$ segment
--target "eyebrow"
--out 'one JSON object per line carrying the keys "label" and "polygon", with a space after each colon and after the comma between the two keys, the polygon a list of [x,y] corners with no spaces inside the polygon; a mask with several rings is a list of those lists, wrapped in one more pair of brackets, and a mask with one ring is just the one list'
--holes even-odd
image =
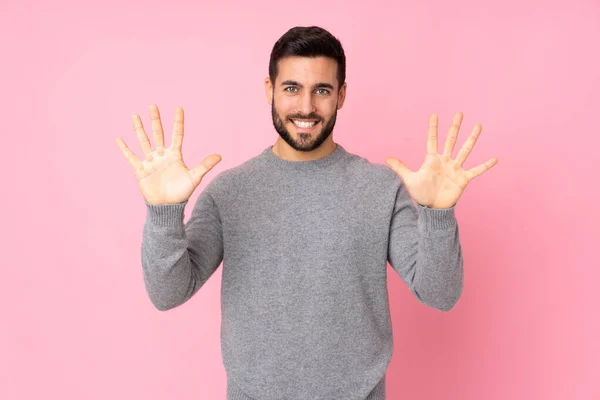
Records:
{"label": "eyebrow", "polygon": [[[325,82],[320,82],[314,85],[313,84],[313,89],[320,88],[327,88],[333,90],[334,90],[334,86],[330,84]],[[291,86],[294,86],[303,87],[303,85],[298,82],[291,80],[287,80],[283,82],[282,81],[281,86],[293,85]]]}

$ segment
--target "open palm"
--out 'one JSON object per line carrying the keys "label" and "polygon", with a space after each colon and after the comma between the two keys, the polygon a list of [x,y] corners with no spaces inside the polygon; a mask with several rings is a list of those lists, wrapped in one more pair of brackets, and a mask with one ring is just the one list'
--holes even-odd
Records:
{"label": "open palm", "polygon": [[386,158],[386,164],[396,172],[402,179],[413,199],[419,204],[433,208],[449,208],[455,205],[469,183],[475,178],[494,166],[499,160],[495,157],[469,170],[464,170],[462,166],[475,144],[483,127],[478,123],[473,129],[470,136],[460,150],[455,160],[451,158],[463,117],[461,112],[455,114],[449,134],[446,140],[443,154],[439,154],[437,150],[438,122],[437,114],[430,115],[427,143],[427,151],[424,162],[416,172],[409,170],[402,161],[392,157]]}
{"label": "open palm", "polygon": [[153,151],[149,140],[145,132],[139,115],[134,114],[132,118],[134,127],[145,158],[141,160],[131,151],[120,137],[116,139],[117,144],[133,169],[144,199],[151,204],[173,204],[180,203],[188,199],[199,184],[205,174],[221,161],[221,156],[216,154],[206,157],[196,168],[188,169],[183,160],[181,151],[184,133],[184,116],[182,107],[176,108],[171,147],[164,148],[164,134],[157,105],[150,105],[149,110],[156,147]]}

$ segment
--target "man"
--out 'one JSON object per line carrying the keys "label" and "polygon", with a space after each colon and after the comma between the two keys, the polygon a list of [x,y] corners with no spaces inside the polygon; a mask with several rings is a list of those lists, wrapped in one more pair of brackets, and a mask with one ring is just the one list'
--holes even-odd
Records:
{"label": "man", "polygon": [[385,399],[385,373],[391,358],[393,341],[386,281],[387,261],[421,302],[444,312],[453,308],[461,295],[463,284],[463,261],[454,206],[469,182],[497,163],[496,158],[468,171],[461,169],[482,128],[477,125],[454,161],[450,158],[463,115],[457,112],[442,155],[437,153],[437,115],[430,116],[425,163],[413,173],[394,157],[387,158],[385,167],[348,152],[332,138],[338,109],[342,108],[346,95],[345,56],[340,42],[327,31],[317,27],[296,27],[283,34],[272,50],[265,90],[278,140],[274,144],[241,165],[218,174],[200,194],[187,224],[183,223],[184,206],[205,174],[222,159],[218,154],[210,155],[195,169],[188,169],[182,161],[183,109],[176,109],[172,145],[165,149],[158,108],[149,106],[156,148],[153,152],[138,115],[134,115],[134,126],[146,159],[140,161],[119,137],[116,142],[133,167],[149,212],[143,230],[142,259],[145,286],[152,303],[160,310],[172,309],[191,299],[223,261],[221,349],[228,379],[227,398],[236,400],[307,399]]}

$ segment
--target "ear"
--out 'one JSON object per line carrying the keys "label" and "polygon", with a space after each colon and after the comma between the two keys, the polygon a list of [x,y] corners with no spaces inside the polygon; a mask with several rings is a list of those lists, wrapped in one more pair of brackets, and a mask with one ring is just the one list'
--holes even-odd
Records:
{"label": "ear", "polygon": [[271,105],[273,100],[273,87],[271,81],[269,77],[268,76],[265,80],[265,93],[268,104]]}
{"label": "ear", "polygon": [[344,83],[339,91],[338,96],[338,103],[337,108],[338,110],[341,109],[344,103],[346,95],[347,84],[345,81]]}

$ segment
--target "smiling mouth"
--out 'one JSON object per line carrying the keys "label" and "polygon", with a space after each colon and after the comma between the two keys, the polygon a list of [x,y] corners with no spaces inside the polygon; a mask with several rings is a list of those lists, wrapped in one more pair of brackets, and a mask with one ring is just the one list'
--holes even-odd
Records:
{"label": "smiling mouth", "polygon": [[309,129],[314,127],[319,121],[309,121],[297,120],[291,119],[292,122],[296,127],[304,129]]}

